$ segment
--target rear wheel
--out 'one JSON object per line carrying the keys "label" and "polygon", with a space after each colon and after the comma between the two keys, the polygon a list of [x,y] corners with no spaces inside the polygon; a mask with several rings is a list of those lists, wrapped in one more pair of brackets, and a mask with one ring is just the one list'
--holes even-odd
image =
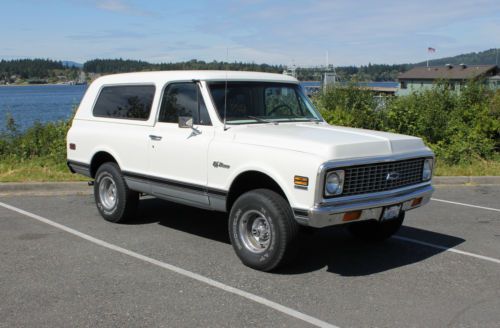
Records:
{"label": "rear wheel", "polygon": [[108,221],[118,223],[124,222],[135,215],[138,203],[139,197],[138,193],[129,189],[124,180],[121,171],[116,163],[108,162],[101,165],[97,171],[94,186],[94,196],[97,207],[101,215]]}
{"label": "rear wheel", "polygon": [[353,223],[347,226],[350,233],[354,236],[365,241],[372,242],[379,242],[388,239],[398,231],[404,221],[405,213],[402,211],[398,218],[386,221],[377,221],[373,220],[369,221]]}
{"label": "rear wheel", "polygon": [[229,230],[231,242],[237,255],[244,264],[252,268],[263,271],[270,271],[292,259],[295,252],[295,241],[298,235],[299,227],[293,216],[292,211],[288,203],[282,196],[271,190],[265,189],[257,189],[241,195],[236,201],[231,209],[229,221]]}

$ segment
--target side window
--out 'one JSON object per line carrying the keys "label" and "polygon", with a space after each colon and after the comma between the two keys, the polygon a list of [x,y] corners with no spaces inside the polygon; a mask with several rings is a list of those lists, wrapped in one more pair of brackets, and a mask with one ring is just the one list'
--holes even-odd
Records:
{"label": "side window", "polygon": [[115,118],[119,119],[146,120],[148,119],[150,114],[155,91],[155,87],[150,85],[135,85],[133,86],[109,86],[102,89],[99,95],[93,110],[93,115],[99,117]]}
{"label": "side window", "polygon": [[195,83],[175,83],[170,85],[165,89],[161,106],[159,118],[159,122],[178,123],[179,116],[188,116],[193,117],[193,124],[200,125],[211,125],[211,123],[205,103],[198,87]]}

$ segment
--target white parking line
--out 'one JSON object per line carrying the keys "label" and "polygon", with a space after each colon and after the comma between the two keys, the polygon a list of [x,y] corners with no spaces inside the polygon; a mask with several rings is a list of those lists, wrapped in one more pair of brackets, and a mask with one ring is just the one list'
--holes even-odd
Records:
{"label": "white parking line", "polygon": [[459,250],[454,248],[451,248],[418,240],[401,236],[396,235],[391,238],[422,245],[446,251],[464,255],[484,260],[499,264],[500,264],[500,259],[498,259],[481,255],[468,252]]}
{"label": "white parking line", "polygon": [[10,205],[0,201],[0,206],[10,210],[24,215],[41,222],[62,230],[98,245],[152,264],[198,281],[245,298],[283,313],[318,327],[333,328],[338,327],[331,324],[293,309],[251,293],[238,289],[201,275],[181,268],[140,254],[118,246],[93,237],[35,214]]}
{"label": "white parking line", "polygon": [[480,206],[476,205],[469,204],[451,201],[440,199],[435,198],[431,198],[431,200],[439,202],[448,203],[458,205],[475,208],[493,211],[500,212],[500,209],[493,208]]}

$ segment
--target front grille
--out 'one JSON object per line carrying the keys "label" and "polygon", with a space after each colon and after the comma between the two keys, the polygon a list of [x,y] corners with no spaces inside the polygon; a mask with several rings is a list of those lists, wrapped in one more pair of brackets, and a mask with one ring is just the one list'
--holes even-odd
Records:
{"label": "front grille", "polygon": [[[345,196],[384,191],[398,188],[422,182],[422,173],[424,158],[412,159],[392,162],[369,164],[344,168],[345,174],[343,192],[340,196]],[[389,173],[397,173],[398,178],[393,180],[387,179]]]}

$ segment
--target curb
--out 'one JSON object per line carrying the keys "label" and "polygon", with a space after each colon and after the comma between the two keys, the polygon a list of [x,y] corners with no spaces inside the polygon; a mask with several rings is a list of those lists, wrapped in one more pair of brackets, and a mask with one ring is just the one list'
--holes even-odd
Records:
{"label": "curb", "polygon": [[500,176],[438,176],[433,178],[433,185],[438,185],[436,186],[443,185],[500,185]]}
{"label": "curb", "polygon": [[[89,186],[87,182],[83,181],[81,182],[37,182],[21,183],[17,182],[11,183],[0,183],[0,196],[33,195],[47,196],[54,195],[89,195],[93,193],[93,188]],[[491,185],[500,185],[500,176],[438,176],[433,178],[433,186],[468,186]]]}
{"label": "curb", "polygon": [[88,195],[93,193],[93,187],[88,186],[88,182],[83,181],[81,182],[37,182],[21,183],[17,182],[11,183],[0,183],[0,196],[32,195],[34,196],[38,195],[42,196],[57,195]]}

